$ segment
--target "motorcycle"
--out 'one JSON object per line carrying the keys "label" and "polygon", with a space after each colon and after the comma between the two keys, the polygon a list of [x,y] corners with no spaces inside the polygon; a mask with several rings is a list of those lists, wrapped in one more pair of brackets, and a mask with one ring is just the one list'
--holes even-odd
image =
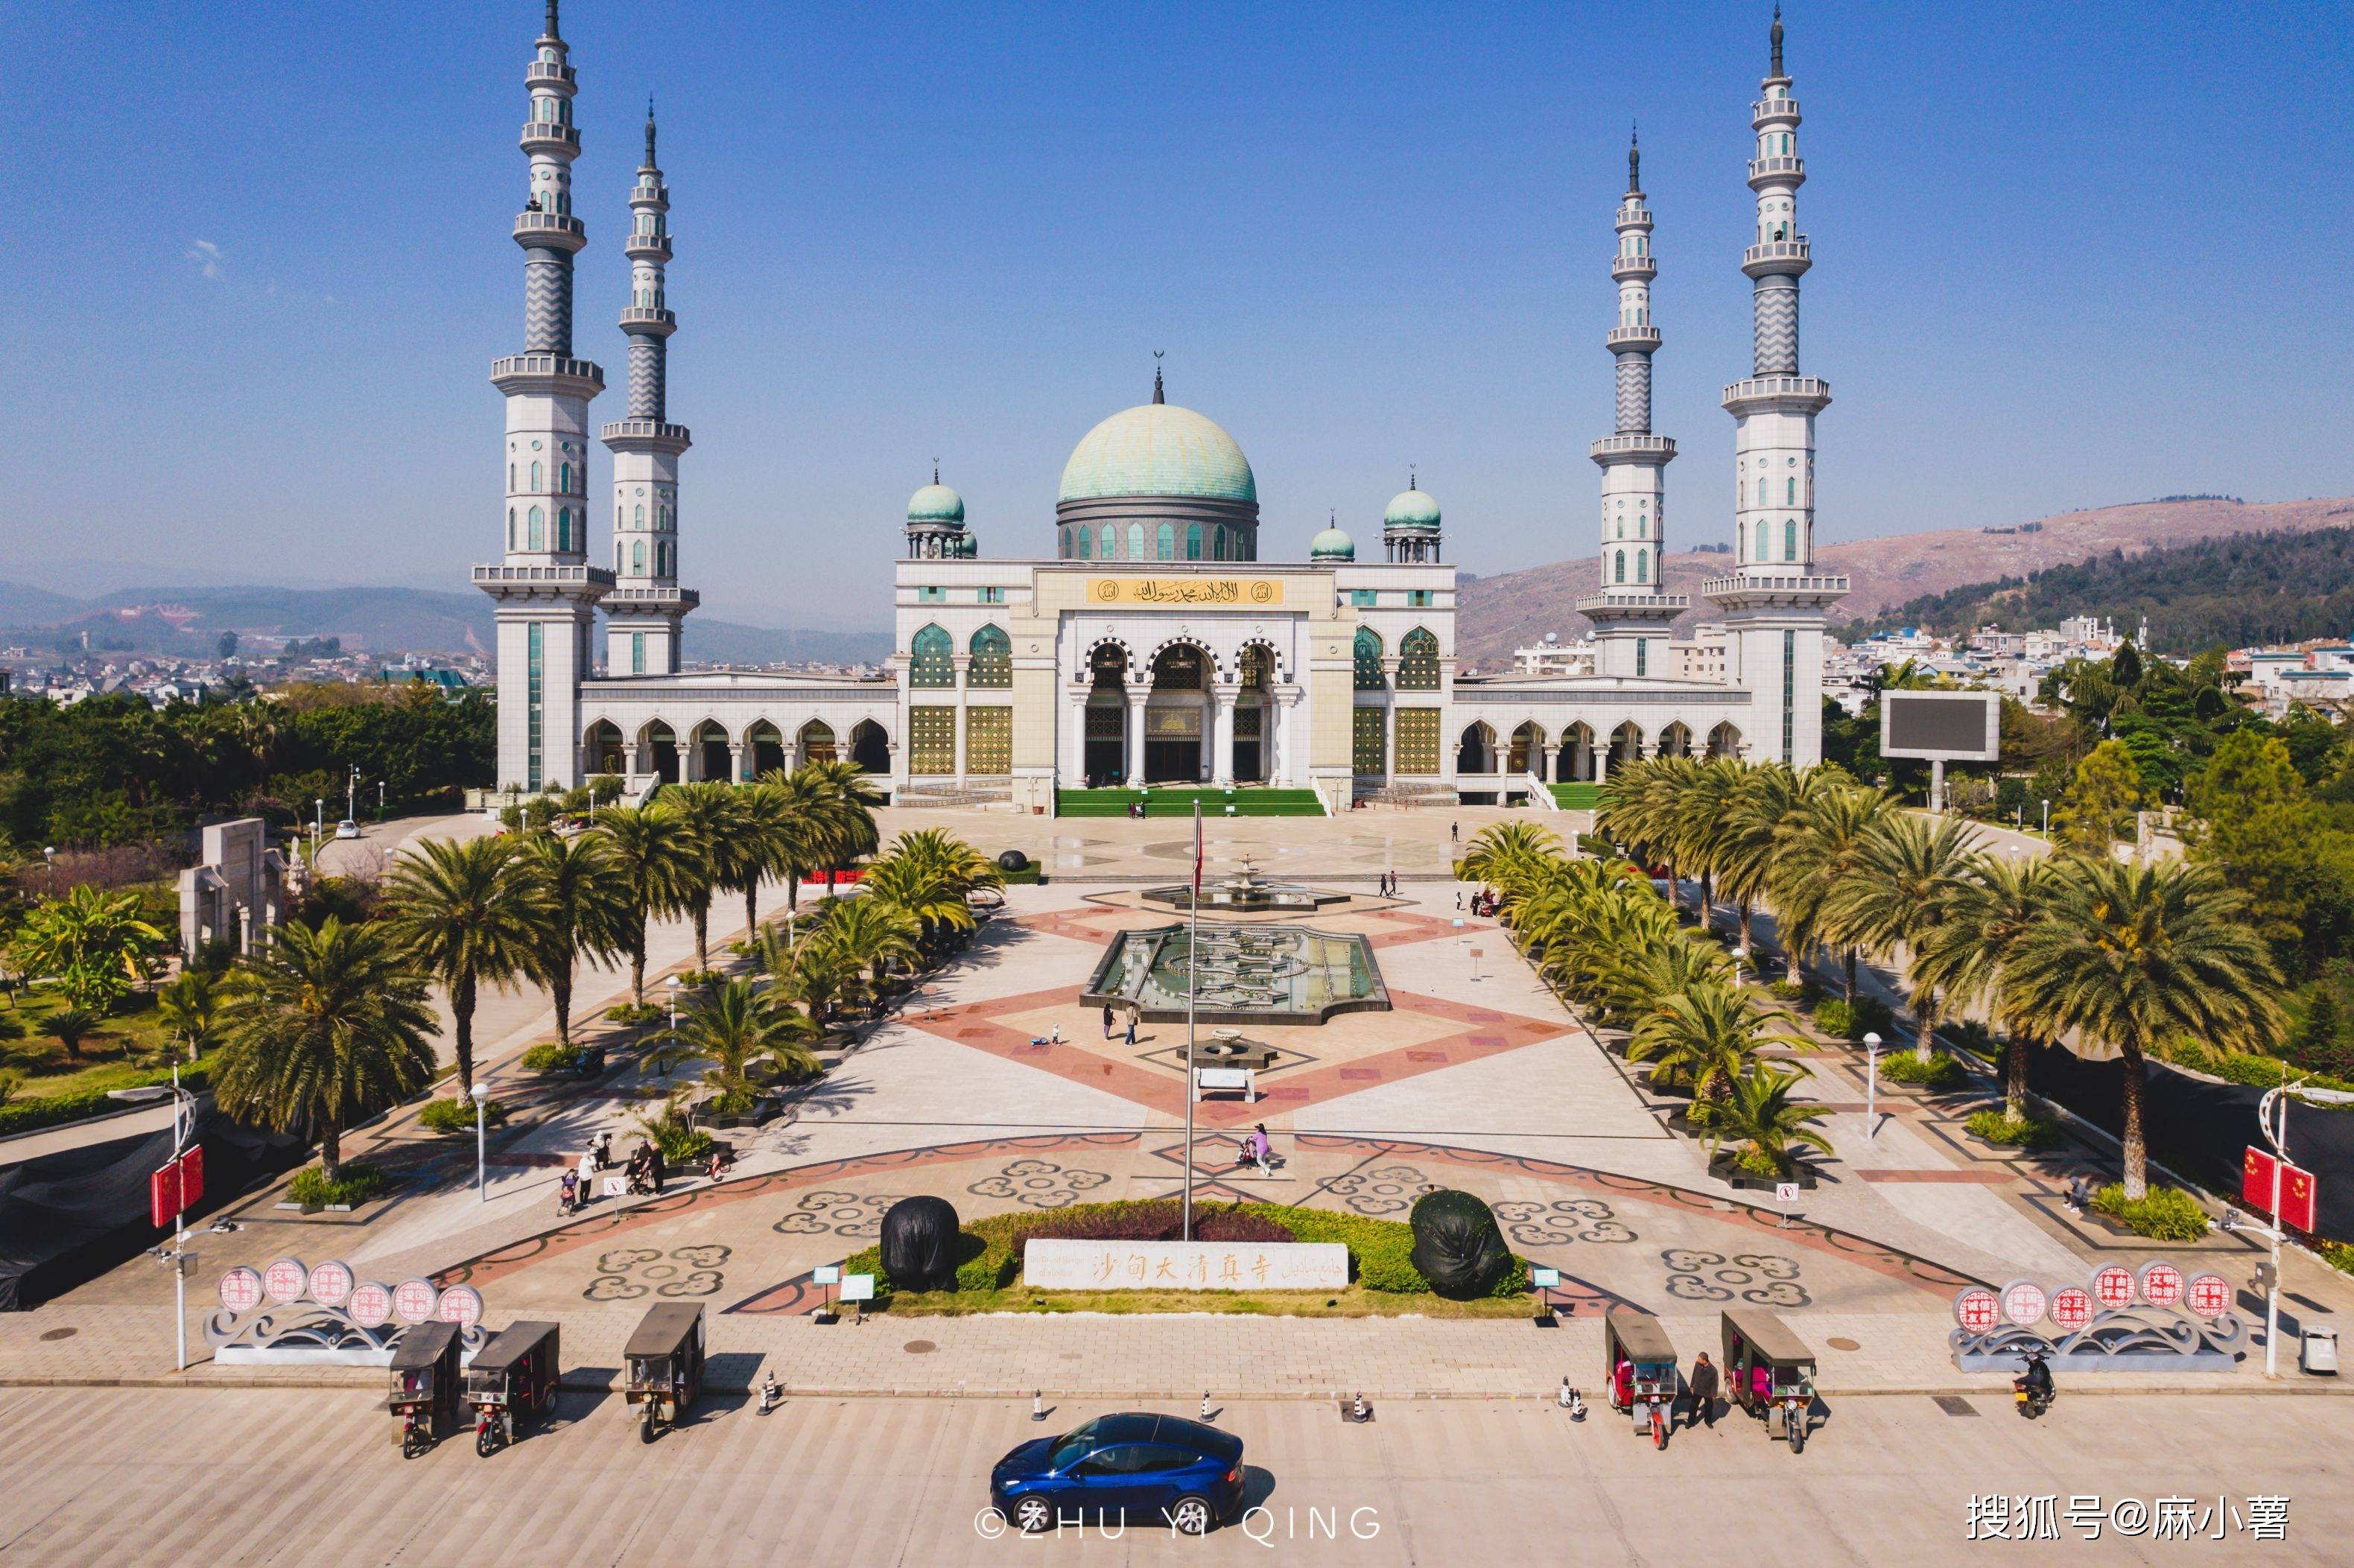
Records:
{"label": "motorcycle", "polygon": [[2056,1397],[2056,1388],[2041,1351],[2030,1351],[2026,1367],[2013,1381],[2014,1402],[2021,1416],[2031,1420],[2038,1418],[2049,1409]]}

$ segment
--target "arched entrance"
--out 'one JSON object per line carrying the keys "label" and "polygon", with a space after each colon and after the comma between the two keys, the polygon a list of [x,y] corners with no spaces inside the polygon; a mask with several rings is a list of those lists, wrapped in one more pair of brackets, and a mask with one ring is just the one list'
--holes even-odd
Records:
{"label": "arched entrance", "polygon": [[832,727],[821,720],[812,719],[801,727],[797,738],[799,759],[801,763],[832,762],[837,759],[835,734]]}
{"label": "arched entrance", "polygon": [[1622,723],[1613,733],[1609,749],[1609,757],[1613,765],[1639,760],[1642,755],[1642,736],[1638,728],[1632,720]]}
{"label": "arched entrance", "polygon": [[1583,722],[1573,723],[1564,733],[1556,752],[1554,779],[1564,782],[1590,782],[1594,777],[1594,731]]}
{"label": "arched entrance", "polygon": [[1242,651],[1240,665],[1241,681],[1235,711],[1233,764],[1234,779],[1238,782],[1260,782],[1267,779],[1272,757],[1271,693],[1274,683],[1275,662],[1272,651],[1262,644],[1250,644]]}
{"label": "arched entrance", "polygon": [[1711,730],[1707,747],[1707,757],[1712,759],[1723,758],[1739,758],[1742,754],[1742,742],[1740,732],[1728,722],[1721,722]]}
{"label": "arched entrance", "polygon": [[1686,758],[1691,754],[1692,747],[1691,733],[1687,726],[1679,721],[1670,724],[1660,733],[1656,754],[1660,757]]}
{"label": "arched entrance", "polygon": [[1490,775],[1496,773],[1496,741],[1493,730],[1483,721],[1476,721],[1464,729],[1461,735],[1457,761],[1457,774]]}
{"label": "arched entrance", "polygon": [[1542,779],[1545,768],[1545,754],[1543,731],[1533,721],[1525,722],[1512,733],[1505,771],[1516,775],[1536,774]]}
{"label": "arched entrance", "polygon": [[599,720],[590,726],[584,738],[583,748],[590,773],[617,775],[627,772],[624,741],[619,729],[609,721]]}
{"label": "arched entrance", "polygon": [[871,720],[863,720],[851,731],[851,758],[864,772],[871,774],[886,774],[891,770],[887,737],[881,726]]}
{"label": "arched entrance", "polygon": [[1145,781],[1198,783],[1204,779],[1207,659],[1201,649],[1190,643],[1172,643],[1154,657],[1145,718]]}
{"label": "arched entrance", "polygon": [[760,779],[789,767],[781,734],[775,724],[763,720],[755,722],[747,731],[746,754],[748,776],[753,779]]}
{"label": "arched entrance", "polygon": [[1106,786],[1125,781],[1127,764],[1126,652],[1116,644],[1106,643],[1092,650],[1088,658],[1092,682],[1084,715],[1083,773],[1089,787]]}
{"label": "arched entrance", "polygon": [[695,764],[695,779],[705,781],[729,780],[731,773],[730,744],[726,731],[715,721],[704,721],[694,732],[693,760]]}
{"label": "arched entrance", "polygon": [[681,778],[681,758],[674,733],[667,725],[660,721],[652,721],[642,730],[639,736],[640,771],[653,773],[664,783],[677,783]]}

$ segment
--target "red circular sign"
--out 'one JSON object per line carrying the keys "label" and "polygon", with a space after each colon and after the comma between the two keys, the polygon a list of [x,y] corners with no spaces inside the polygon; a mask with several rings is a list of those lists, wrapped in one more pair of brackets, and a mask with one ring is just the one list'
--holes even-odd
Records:
{"label": "red circular sign", "polygon": [[484,1304],[480,1293],[469,1286],[457,1285],[441,1291],[435,1314],[438,1320],[471,1328],[481,1320]]}
{"label": "red circular sign", "polygon": [[2132,1306],[2137,1284],[2133,1272],[2122,1265],[2112,1264],[2096,1270],[2092,1277],[2092,1294],[2102,1309],[2117,1309]]}
{"label": "red circular sign", "polygon": [[422,1278],[411,1278],[401,1283],[393,1292],[393,1311],[404,1323],[418,1324],[432,1319],[440,1295],[429,1281]]}
{"label": "red circular sign", "polygon": [[2018,1328],[2029,1328],[2041,1320],[2047,1309],[2048,1298],[2043,1287],[2030,1281],[2020,1280],[2005,1286],[2001,1298],[2001,1312],[2004,1319]]}
{"label": "red circular sign", "polygon": [[390,1287],[377,1281],[360,1281],[351,1288],[348,1310],[354,1321],[366,1328],[377,1328],[389,1321],[393,1314],[393,1294]]}
{"label": "red circular sign", "polygon": [[2179,1303],[2184,1293],[2185,1280],[2182,1272],[2170,1263],[2159,1261],[2146,1265],[2141,1272],[2139,1281],[2142,1298],[2152,1307],[2170,1308]]}
{"label": "red circular sign", "polygon": [[2090,1292],[2081,1287],[2065,1287],[2052,1292],[2047,1312],[2055,1326],[2065,1331],[2073,1332],[2089,1325],[2094,1311],[2094,1298]]}
{"label": "red circular sign", "polygon": [[2184,1303],[2193,1314],[2211,1321],[2229,1310],[2234,1298],[2232,1287],[2223,1277],[2210,1273],[2196,1277],[2190,1280],[2184,1294]]}
{"label": "red circular sign", "polygon": [[1954,1311],[1956,1321],[1963,1330],[1973,1334],[1986,1333],[1995,1329],[2001,1319],[2000,1304],[1994,1291],[1982,1287],[1970,1287],[1960,1292],[1955,1299]]}
{"label": "red circular sign", "polygon": [[271,1300],[281,1304],[292,1303],[302,1298],[308,1283],[309,1270],[301,1259],[291,1256],[283,1256],[268,1264],[262,1271],[263,1288]]}
{"label": "red circular sign", "polygon": [[339,1308],[346,1304],[354,1288],[355,1277],[350,1266],[339,1260],[330,1260],[313,1266],[309,1274],[308,1293],[312,1299],[323,1306]]}
{"label": "red circular sign", "polygon": [[219,1298],[224,1308],[233,1313],[244,1313],[259,1306],[263,1298],[263,1281],[260,1273],[249,1266],[239,1266],[228,1270],[221,1277],[218,1287]]}

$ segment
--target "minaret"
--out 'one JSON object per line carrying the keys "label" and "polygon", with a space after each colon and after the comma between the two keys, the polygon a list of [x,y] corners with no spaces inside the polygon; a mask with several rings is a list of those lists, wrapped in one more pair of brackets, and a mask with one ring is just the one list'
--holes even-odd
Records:
{"label": "minaret", "polygon": [[1602,470],[1600,592],[1580,598],[1575,607],[1594,622],[1599,675],[1655,677],[1668,674],[1666,647],[1674,618],[1690,606],[1688,597],[1660,592],[1659,573],[1664,552],[1664,470],[1677,451],[1673,440],[1651,432],[1651,358],[1662,340],[1651,315],[1649,288],[1657,268],[1649,245],[1653,226],[1640,185],[1638,143],[1629,139],[1629,184],[1614,218],[1617,238],[1610,268],[1618,293],[1617,323],[1605,337],[1615,362],[1617,430],[1592,444],[1589,456]]}
{"label": "minaret", "polygon": [[578,686],[589,670],[594,607],[613,587],[612,574],[587,563],[587,405],[604,388],[599,366],[571,355],[572,258],[586,241],[583,226],[573,214],[570,173],[580,142],[571,118],[576,77],[558,27],[557,0],[547,0],[546,26],[526,72],[531,114],[520,138],[529,166],[529,196],[513,232],[525,257],[526,329],[524,353],[494,361],[491,378],[506,401],[504,554],[500,565],[474,567],[473,582],[496,600],[499,705],[498,785],[530,789],[573,785],[582,777]]}
{"label": "minaret", "polygon": [[1744,257],[1744,271],[1753,281],[1754,375],[1726,387],[1722,404],[1737,422],[1734,574],[1702,584],[1702,592],[1727,611],[1729,674],[1752,693],[1751,723],[1744,731],[1749,758],[1806,767],[1820,759],[1819,705],[1798,695],[1819,691],[1825,610],[1848,590],[1848,579],[1814,573],[1814,418],[1831,400],[1827,382],[1799,373],[1798,279],[1811,266],[1808,238],[1797,228],[1794,199],[1806,174],[1796,143],[1800,113],[1783,59],[1783,31],[1777,5],[1770,36],[1770,66],[1752,113],[1756,143],[1748,182],[1757,200],[1757,229]]}
{"label": "minaret", "polygon": [[683,617],[699,604],[699,595],[678,587],[678,459],[691,444],[689,430],[666,420],[666,343],[677,324],[665,299],[665,265],[672,256],[666,186],[657,161],[654,110],[649,101],[643,158],[629,199],[634,217],[623,247],[631,265],[631,293],[619,323],[629,340],[627,417],[603,426],[600,438],[613,454],[615,590],[605,599],[608,620],[607,675],[672,675],[680,668]]}

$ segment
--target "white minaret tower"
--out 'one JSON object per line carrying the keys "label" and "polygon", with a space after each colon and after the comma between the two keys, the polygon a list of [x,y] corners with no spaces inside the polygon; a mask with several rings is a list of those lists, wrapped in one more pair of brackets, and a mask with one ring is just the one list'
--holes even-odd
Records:
{"label": "white minaret tower", "polygon": [[1616,432],[1591,444],[1590,458],[1602,468],[1601,591],[1577,599],[1576,608],[1595,623],[1598,674],[1650,677],[1668,673],[1666,648],[1673,619],[1690,606],[1688,597],[1660,592],[1659,575],[1664,550],[1664,470],[1677,453],[1673,440],[1651,433],[1651,359],[1662,338],[1651,316],[1649,289],[1657,266],[1649,246],[1653,225],[1639,184],[1639,146],[1630,140],[1628,187],[1616,214],[1617,246],[1610,268],[1619,293],[1617,323],[1605,338],[1616,366]]}
{"label": "white minaret tower", "polygon": [[645,153],[630,200],[634,218],[623,248],[631,263],[631,295],[619,323],[629,338],[628,417],[603,426],[600,438],[613,454],[615,589],[605,599],[608,620],[607,673],[611,676],[672,674],[681,665],[681,620],[699,604],[699,595],[678,587],[678,461],[692,441],[685,427],[666,423],[666,341],[677,324],[665,299],[664,268],[673,252],[666,225],[667,190],[656,157],[656,130],[651,101],[645,129]]}
{"label": "white minaret tower", "polygon": [[504,555],[500,565],[473,567],[474,584],[496,599],[500,788],[571,787],[582,778],[578,689],[588,670],[595,606],[614,586],[611,574],[587,562],[587,405],[604,388],[599,366],[571,355],[572,258],[586,241],[582,223],[573,215],[570,170],[580,146],[571,111],[576,78],[558,28],[557,0],[547,0],[546,28],[525,76],[532,108],[520,143],[529,161],[529,197],[513,232],[525,257],[526,341],[524,353],[494,361],[491,380],[506,398]]}
{"label": "white minaret tower", "polygon": [[1722,404],[1736,421],[1735,571],[1702,584],[1702,592],[1727,610],[1729,674],[1753,694],[1744,739],[1749,758],[1810,767],[1820,758],[1819,692],[1826,609],[1849,590],[1846,577],[1817,576],[1814,567],[1814,418],[1831,401],[1827,382],[1799,374],[1798,279],[1810,266],[1808,242],[1797,225],[1794,199],[1806,174],[1795,140],[1800,115],[1783,61],[1783,32],[1777,5],[1772,27],[1770,68],[1752,112],[1757,144],[1748,170],[1759,213],[1755,238],[1744,253],[1744,270],[1754,284],[1754,375],[1726,387]]}

